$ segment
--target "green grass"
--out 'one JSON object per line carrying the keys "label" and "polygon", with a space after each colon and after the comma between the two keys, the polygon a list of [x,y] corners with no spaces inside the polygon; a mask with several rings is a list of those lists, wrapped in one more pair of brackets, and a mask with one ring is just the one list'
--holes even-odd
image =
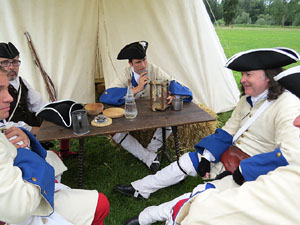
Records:
{"label": "green grass", "polygon": [[[191,191],[197,184],[202,182],[200,177],[195,178],[189,177],[182,183],[161,190],[153,194],[149,200],[143,200],[139,201],[128,197],[123,196],[115,192],[114,188],[116,184],[127,184],[135,180],[143,177],[149,174],[149,171],[143,163],[119,147],[110,145],[108,136],[103,136],[99,137],[92,137],[86,139],[84,147],[84,189],[95,189],[106,194],[110,202],[111,212],[103,224],[108,225],[119,225],[129,218],[136,215],[147,206],[156,205],[174,198],[184,193]],[[245,28],[239,27],[227,28],[221,27],[216,29],[225,52],[226,56],[229,57],[238,52],[254,48],[273,47],[279,46],[292,48],[300,52],[300,29],[274,28]],[[62,181],[73,188],[77,188],[77,160],[67,160],[65,162],[69,169],[64,175]],[[231,112],[218,114],[221,124],[224,124],[230,116]],[[72,140],[72,150],[78,149],[78,140]],[[240,77],[238,73],[233,73],[238,84]],[[169,164],[164,159],[162,166]],[[56,143],[55,149],[58,149],[58,141]],[[165,223],[156,223],[160,225]]]}
{"label": "green grass", "polygon": [[[105,193],[110,202],[111,212],[103,224],[110,225],[119,225],[124,223],[128,218],[138,215],[145,207],[162,203],[176,197],[181,194],[191,191],[191,187],[193,187],[202,181],[201,177],[193,178],[190,177],[184,181],[171,187],[164,189],[153,194],[149,200],[138,200],[121,195],[113,190],[116,184],[127,184],[134,180],[139,179],[149,174],[149,170],[145,165],[121,148],[110,144],[109,136],[102,136],[100,137],[92,137],[86,139],[84,147],[84,189],[96,189],[100,192]],[[74,188],[77,188],[77,160],[70,159],[65,161],[65,163],[69,169],[63,176],[62,182]],[[72,149],[78,149],[78,140],[72,140],[71,143]],[[164,166],[168,165],[167,161],[164,158],[162,164]],[[54,149],[58,149],[58,141]],[[165,223],[156,223],[160,225]]]}
{"label": "green grass", "polygon": [[249,28],[241,27],[216,27],[217,34],[224,49],[225,53],[228,58],[238,52],[256,48],[282,47],[286,47],[294,49],[300,52],[300,29],[286,28],[269,28],[247,27]]}

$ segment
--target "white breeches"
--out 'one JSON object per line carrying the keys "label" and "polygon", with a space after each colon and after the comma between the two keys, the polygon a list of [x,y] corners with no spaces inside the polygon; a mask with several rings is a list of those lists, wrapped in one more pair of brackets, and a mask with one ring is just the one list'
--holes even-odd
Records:
{"label": "white breeches", "polygon": [[168,202],[163,203],[157,206],[151,206],[146,208],[140,213],[138,218],[140,225],[146,225],[154,223],[160,221],[167,221],[172,213],[172,209],[177,202],[190,196],[190,193],[186,193]]}
{"label": "white breeches", "polygon": [[[160,128],[157,128],[150,142],[147,146],[147,150],[151,152],[157,152],[158,149],[162,147],[163,143],[162,130],[164,129]],[[172,131],[171,127],[166,127],[166,132],[165,130],[166,136],[166,141],[170,135],[171,135]]]}
{"label": "white breeches", "polygon": [[[155,132],[151,141],[145,149],[133,136],[128,133],[116,133],[112,138],[116,143],[120,143],[121,141],[121,146],[126,150],[143,162],[149,167],[150,167],[157,155],[157,150],[163,145],[162,138],[162,128],[158,128]],[[166,128],[166,138],[168,138],[172,132],[171,129]]]}
{"label": "white breeches", "polygon": [[195,170],[191,161],[188,153],[185,153],[184,155],[180,157],[179,162],[182,168],[187,174],[183,173],[178,166],[177,161],[172,163],[156,173],[155,175],[149,175],[139,180],[132,182],[131,184],[134,188],[140,194],[145,198],[149,198],[150,194],[155,192],[160,189],[173,185],[183,180],[187,175],[192,176],[197,176],[197,171]]}
{"label": "white breeches", "polygon": [[[192,195],[194,195],[199,192],[205,191],[206,187],[206,184],[199,184],[194,188],[192,192],[188,193],[186,193],[176,198],[171,201],[163,203],[157,206],[151,206],[146,208],[140,213],[138,218],[141,225],[146,225],[154,223],[160,221],[166,221],[166,224],[169,225],[173,224],[173,208],[180,200],[189,198]],[[210,183],[214,185],[216,189],[220,190],[224,190],[240,186],[234,182],[232,178],[232,176],[227,176],[220,180],[215,180],[208,183]]]}

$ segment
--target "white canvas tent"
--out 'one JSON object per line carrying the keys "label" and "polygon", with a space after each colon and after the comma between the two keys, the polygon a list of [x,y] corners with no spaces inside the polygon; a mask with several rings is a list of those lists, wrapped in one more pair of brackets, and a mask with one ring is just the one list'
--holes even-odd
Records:
{"label": "white canvas tent", "polygon": [[145,40],[149,42],[148,54],[148,61],[160,66],[175,79],[192,89],[195,103],[203,103],[217,112],[227,111],[235,107],[239,97],[239,92],[233,76],[230,70],[224,68],[226,59],[222,48],[202,1],[198,0],[68,0],[0,0],[0,42],[12,41],[21,53],[20,75],[27,79],[30,83],[48,99],[47,93],[39,70],[34,64],[24,32],[29,32],[41,62],[45,70],[54,82],[58,95],[58,99],[73,99],[82,103],[93,102],[95,94],[94,85],[94,78],[104,77],[106,85],[110,84],[128,64],[124,61],[117,61],[116,57],[120,49],[130,42]]}

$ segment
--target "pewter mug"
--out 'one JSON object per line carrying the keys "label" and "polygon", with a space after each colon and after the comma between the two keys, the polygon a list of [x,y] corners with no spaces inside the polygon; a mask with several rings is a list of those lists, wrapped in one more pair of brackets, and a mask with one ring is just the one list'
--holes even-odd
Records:
{"label": "pewter mug", "polygon": [[176,95],[175,96],[175,97],[172,102],[172,109],[175,111],[181,111],[183,108],[183,98],[180,97],[182,96]]}
{"label": "pewter mug", "polygon": [[81,135],[89,133],[90,130],[89,123],[87,115],[87,111],[85,110],[77,110],[72,112],[72,117],[73,133],[77,135]]}

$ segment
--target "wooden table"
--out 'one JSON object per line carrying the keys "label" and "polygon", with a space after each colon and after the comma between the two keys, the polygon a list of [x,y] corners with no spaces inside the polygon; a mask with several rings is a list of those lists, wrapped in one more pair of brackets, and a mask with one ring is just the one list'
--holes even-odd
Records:
{"label": "wooden table", "polygon": [[[163,111],[152,111],[148,100],[141,99],[137,101],[138,115],[135,119],[129,120],[124,117],[113,119],[112,125],[105,127],[98,127],[90,126],[90,132],[84,135],[79,136],[74,134],[72,128],[66,128],[47,121],[44,121],[41,126],[39,133],[37,134],[37,138],[40,142],[74,138],[79,139],[78,171],[78,186],[81,187],[83,178],[83,145],[85,137],[116,133],[158,128],[172,127],[173,135],[174,135],[176,152],[180,152],[180,148],[177,133],[177,126],[188,124],[211,121],[216,120],[194,103],[184,103],[182,111],[173,111],[171,107]],[[166,149],[164,144],[164,152],[170,162],[170,159],[167,154]],[[89,121],[93,119],[93,117],[89,117]],[[105,106],[105,108],[112,107],[114,106]],[[165,136],[163,141],[165,144]]]}

